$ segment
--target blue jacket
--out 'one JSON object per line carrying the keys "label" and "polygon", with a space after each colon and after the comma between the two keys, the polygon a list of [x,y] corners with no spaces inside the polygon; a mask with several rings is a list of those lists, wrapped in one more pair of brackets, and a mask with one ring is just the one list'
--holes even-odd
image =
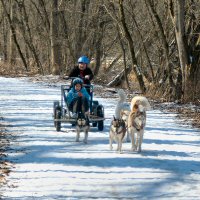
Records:
{"label": "blue jacket", "polygon": [[[78,93],[73,86],[68,93],[66,99],[68,105],[72,104],[70,103],[72,102],[76,99],[78,98]],[[82,87],[80,91],[83,95],[88,101],[89,104],[90,96],[87,91],[85,87]]]}

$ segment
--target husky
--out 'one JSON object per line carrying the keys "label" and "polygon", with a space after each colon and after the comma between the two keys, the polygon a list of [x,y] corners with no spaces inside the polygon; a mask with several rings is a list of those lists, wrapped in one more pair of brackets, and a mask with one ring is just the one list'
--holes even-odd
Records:
{"label": "husky", "polygon": [[146,97],[140,96],[134,96],[131,102],[131,111],[128,118],[128,129],[131,136],[132,150],[132,151],[136,151],[141,152],[142,148],[141,146],[142,146],[144,131],[146,124],[146,110],[149,110],[151,107]]}
{"label": "husky", "polygon": [[[127,126],[127,122],[130,111],[130,105],[127,101],[126,103],[126,98],[127,96],[123,89],[120,89],[118,92],[119,99],[116,106],[115,111],[115,116],[117,119],[121,119],[125,122],[126,128]],[[129,142],[130,140],[129,135],[127,130],[127,134],[126,141]]]}
{"label": "husky", "polygon": [[121,119],[116,119],[113,115],[113,119],[111,123],[109,135],[110,150],[114,149],[113,148],[112,144],[114,139],[117,143],[117,150],[120,154],[122,151],[122,145],[123,139],[125,135],[126,131],[126,127],[125,122]]}
{"label": "husky", "polygon": [[76,138],[76,142],[79,142],[80,134],[81,131],[83,131],[85,135],[84,138],[83,142],[86,144],[87,143],[89,128],[90,130],[90,126],[88,117],[84,115],[84,114],[80,112],[80,114],[79,112],[77,117],[76,124],[76,133],[77,131]]}

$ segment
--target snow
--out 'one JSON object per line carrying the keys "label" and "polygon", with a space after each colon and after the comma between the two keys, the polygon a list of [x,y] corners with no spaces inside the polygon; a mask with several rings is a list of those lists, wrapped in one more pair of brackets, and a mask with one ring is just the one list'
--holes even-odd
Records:
{"label": "snow", "polygon": [[[142,153],[132,152],[130,143],[123,143],[123,153],[119,154],[114,150],[110,152],[108,141],[109,127],[117,102],[116,98],[105,99],[97,96],[96,99],[104,106],[106,118],[104,132],[99,132],[96,128],[92,127],[89,133],[88,144],[82,143],[83,134],[81,138],[81,142],[75,142],[75,129],[69,124],[63,124],[62,132],[56,132],[53,123],[52,115],[53,101],[60,100],[60,89],[59,84],[54,87],[31,82],[26,78],[6,78],[0,77],[0,113],[4,118],[3,122],[7,127],[7,131],[12,134],[13,139],[7,152],[7,160],[11,161],[14,165],[7,177],[7,184],[1,187],[0,192],[0,198],[7,200],[28,200],[35,199],[48,200],[57,199],[61,200],[90,199],[168,199],[200,199],[200,130],[185,125],[178,121],[175,114],[171,113],[165,113],[158,110],[152,110],[147,112],[147,124],[144,136]],[[116,150],[116,143],[114,147]]]}

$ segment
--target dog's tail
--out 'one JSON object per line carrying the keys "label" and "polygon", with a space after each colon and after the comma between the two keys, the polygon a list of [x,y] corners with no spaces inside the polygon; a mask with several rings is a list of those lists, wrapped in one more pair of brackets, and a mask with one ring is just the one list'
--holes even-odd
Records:
{"label": "dog's tail", "polygon": [[119,102],[122,103],[126,101],[126,98],[127,96],[123,89],[119,89],[118,92],[119,98]]}
{"label": "dog's tail", "polygon": [[121,90],[118,90],[119,99],[115,109],[115,116],[118,120],[119,119],[121,118],[121,114],[120,114],[122,110],[128,110],[129,112],[130,108],[130,105],[126,102],[126,98],[127,96],[124,90],[123,89],[119,89]]}
{"label": "dog's tail", "polygon": [[150,106],[149,102],[146,97],[142,96],[136,96],[132,99],[131,104],[131,109],[132,111],[134,107],[136,102],[139,101],[141,102],[141,104],[145,109],[146,110],[151,110],[151,106]]}

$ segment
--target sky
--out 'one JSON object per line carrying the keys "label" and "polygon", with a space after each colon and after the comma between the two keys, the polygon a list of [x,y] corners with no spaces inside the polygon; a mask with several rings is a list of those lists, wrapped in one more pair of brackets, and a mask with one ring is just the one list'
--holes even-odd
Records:
{"label": "sky", "polygon": [[0,77],[0,115],[4,117],[4,121],[0,121],[6,126],[7,133],[12,136],[9,147],[6,153],[6,159],[12,163],[11,173],[6,177],[7,183],[0,188],[0,199],[7,200],[54,200],[82,200],[97,199],[101,200],[128,199],[154,199],[200,200],[200,131],[187,125],[182,121],[176,117],[176,114],[153,109],[147,112],[147,124],[145,130],[141,153],[131,151],[131,143],[124,142],[122,146],[123,154],[116,153],[116,144],[113,145],[114,149],[109,150],[109,130],[110,124],[118,98],[114,97],[110,93],[110,98],[103,98],[97,95],[93,98],[104,106],[105,112],[104,130],[100,132],[95,127],[91,127],[87,144],[83,144],[83,132],[81,135],[80,142],[75,142],[76,133],[74,127],[63,122],[61,132],[56,132],[53,123],[52,112],[53,114],[53,101],[60,100],[60,82],[51,87],[46,84],[31,81],[27,78],[8,78]]}

